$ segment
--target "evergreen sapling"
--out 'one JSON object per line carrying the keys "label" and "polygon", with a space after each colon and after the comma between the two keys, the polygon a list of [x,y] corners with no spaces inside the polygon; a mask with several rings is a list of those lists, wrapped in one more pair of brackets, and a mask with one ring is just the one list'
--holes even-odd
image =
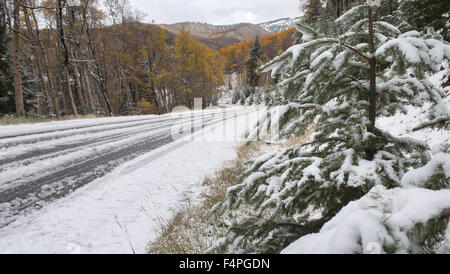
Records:
{"label": "evergreen sapling", "polygon": [[[213,209],[226,213],[230,217],[229,234],[212,248],[224,252],[237,252],[277,253],[297,239],[335,226],[344,207],[349,211],[346,206],[355,208],[354,201],[361,203],[370,199],[378,210],[386,215],[372,220],[385,229],[380,233],[364,234],[371,227],[354,232],[354,236],[349,239],[351,248],[336,248],[335,251],[365,253],[367,242],[375,242],[382,248],[382,252],[418,252],[425,246],[416,243],[432,243],[430,239],[445,232],[448,222],[426,234],[414,233],[420,225],[427,228],[443,207],[450,207],[449,179],[450,173],[448,147],[442,146],[437,160],[426,143],[409,138],[399,138],[377,127],[377,118],[390,117],[399,112],[406,112],[408,106],[421,106],[427,102],[433,105],[429,120],[447,119],[450,112],[445,100],[446,94],[428,81],[427,76],[438,71],[442,63],[450,59],[450,48],[437,33],[412,31],[403,33],[395,26],[375,19],[373,6],[359,4],[348,11],[335,21],[345,32],[332,36],[321,35],[313,28],[305,24],[299,24],[298,29],[302,34],[302,41],[261,68],[263,72],[271,71],[273,77],[279,78],[278,87],[283,91],[284,105],[280,106],[280,137],[300,136],[314,128],[314,133],[308,142],[275,151],[254,160],[239,184],[228,189],[226,200]],[[441,204],[431,204],[429,212],[419,218],[410,217],[408,227],[399,222],[392,224],[386,223],[384,217],[397,213],[394,209],[386,210],[406,193],[405,188],[411,185],[411,173],[427,170],[427,175],[416,179],[415,186],[428,195],[440,197]],[[267,128],[273,117],[269,116],[268,120],[259,124]],[[437,252],[438,246],[431,244],[427,250]],[[370,211],[370,207],[359,207],[365,212]],[[301,247],[289,250],[301,252]],[[403,233],[390,233],[401,229]],[[384,200],[383,194],[392,198]]]}

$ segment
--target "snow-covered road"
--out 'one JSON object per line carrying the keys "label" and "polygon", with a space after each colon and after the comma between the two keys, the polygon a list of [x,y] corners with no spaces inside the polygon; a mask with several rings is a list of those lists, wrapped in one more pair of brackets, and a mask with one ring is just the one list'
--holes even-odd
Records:
{"label": "snow-covered road", "polygon": [[[80,249],[84,253],[124,253],[133,251],[144,252],[146,243],[153,237],[160,217],[169,218],[173,209],[182,201],[198,191],[201,178],[222,165],[223,161],[235,157],[234,147],[239,143],[239,139],[258,118],[258,113],[254,108],[234,107],[225,111],[219,110],[152,116],[110,118],[0,127],[0,252],[35,253],[62,253]],[[174,142],[172,131],[175,125],[187,127],[195,133]]]}

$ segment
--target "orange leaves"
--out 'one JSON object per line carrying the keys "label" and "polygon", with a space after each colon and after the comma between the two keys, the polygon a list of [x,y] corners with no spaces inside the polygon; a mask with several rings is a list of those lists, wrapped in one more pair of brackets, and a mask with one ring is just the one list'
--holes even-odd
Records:
{"label": "orange leaves", "polygon": [[[245,63],[249,57],[249,52],[253,41],[248,41],[229,46],[221,49],[220,53],[225,60],[225,72],[230,74],[234,72],[243,73],[245,70]],[[260,38],[261,42],[263,55],[262,56],[262,61],[266,62],[272,59],[277,56],[281,52],[283,52],[292,45],[295,28],[291,28],[287,30],[279,33],[273,34]]]}
{"label": "orange leaves", "polygon": [[151,103],[144,99],[142,99],[137,103],[136,107],[139,113],[142,114],[147,115],[156,113],[155,112],[155,108]]}

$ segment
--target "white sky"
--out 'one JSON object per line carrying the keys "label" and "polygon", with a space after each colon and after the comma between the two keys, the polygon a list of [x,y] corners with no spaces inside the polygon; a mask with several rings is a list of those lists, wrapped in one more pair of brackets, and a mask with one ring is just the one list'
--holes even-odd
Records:
{"label": "white sky", "polygon": [[300,0],[130,0],[136,8],[147,15],[146,20],[148,22],[154,21],[159,24],[165,23],[168,24],[188,21],[201,22],[205,22],[213,24],[231,24],[244,22],[253,23],[259,23],[285,17],[296,17],[300,15],[299,5],[300,7]]}

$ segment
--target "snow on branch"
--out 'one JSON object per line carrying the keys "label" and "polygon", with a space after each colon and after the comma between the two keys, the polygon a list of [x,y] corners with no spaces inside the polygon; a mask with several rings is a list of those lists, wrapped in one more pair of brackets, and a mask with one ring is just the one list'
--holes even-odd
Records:
{"label": "snow on branch", "polygon": [[357,15],[365,13],[364,12],[366,8],[367,10],[367,6],[363,5],[359,5],[352,8],[343,14],[338,18],[335,21],[336,23],[341,24],[346,24],[358,17]]}
{"label": "snow on branch", "polygon": [[[450,190],[435,191],[424,189],[387,189],[382,186],[375,186],[365,197],[350,203],[339,212],[332,220],[325,224],[319,233],[306,235],[298,240],[282,251],[282,254],[331,253],[366,253],[371,251],[367,249],[372,243],[382,247],[390,247],[391,252],[399,253],[416,252],[421,252],[420,247],[416,246],[414,241],[410,241],[410,237],[417,235],[412,233],[418,225],[426,225],[431,219],[450,217]],[[437,245],[431,249],[440,247]],[[386,252],[383,248],[380,252]]]}

